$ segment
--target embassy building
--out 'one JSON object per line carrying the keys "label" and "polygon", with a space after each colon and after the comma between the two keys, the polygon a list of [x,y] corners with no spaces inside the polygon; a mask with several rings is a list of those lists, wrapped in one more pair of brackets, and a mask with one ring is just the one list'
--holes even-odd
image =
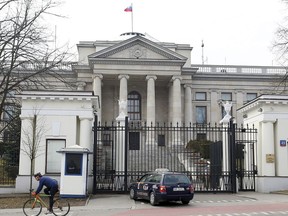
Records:
{"label": "embassy building", "polygon": [[[285,68],[272,66],[198,65],[191,64],[191,53],[194,49],[190,45],[154,41],[139,33],[134,33],[125,39],[116,41],[81,41],[78,45],[78,62],[71,65],[67,72],[73,74],[76,88],[72,89],[57,88],[43,91],[25,91],[19,96],[22,100],[22,129],[26,127],[33,113],[33,106],[42,107],[37,113],[46,119],[47,130],[39,143],[43,153],[36,158],[35,171],[54,177],[61,181],[60,159],[59,149],[79,146],[89,150],[88,175],[87,191],[92,192],[96,189],[127,190],[127,183],[140,176],[142,172],[165,167],[177,171],[192,173],[190,177],[196,186],[196,190],[212,191],[219,190],[231,191],[248,188],[249,190],[265,192],[280,188],[266,188],[265,181],[259,180],[263,174],[259,163],[266,163],[264,156],[271,153],[276,161],[277,154],[273,151],[264,152],[259,141],[260,125],[252,140],[246,134],[240,149],[241,154],[235,161],[242,161],[234,170],[242,170],[244,174],[235,174],[238,183],[235,189],[231,184],[228,169],[230,165],[224,165],[229,157],[225,155],[225,147],[219,148],[219,156],[205,156],[205,152],[194,147],[193,140],[202,140],[220,145],[226,145],[224,130],[219,131],[220,135],[212,135],[211,129],[228,128],[229,122],[223,122],[223,117],[229,115],[233,123],[246,132],[246,126],[241,126],[249,116],[247,109],[241,110],[242,107],[256,100],[262,95],[274,95],[278,93],[277,83],[286,72]],[[19,173],[16,180],[15,192],[27,191],[30,171],[29,158],[21,151],[20,156]],[[115,125],[125,126],[128,119],[128,127],[133,126],[126,138],[113,130]],[[216,164],[226,177],[219,177],[219,173],[211,169]],[[273,178],[278,178],[277,169],[268,174]],[[190,128],[192,135],[186,136],[183,128]],[[230,110],[225,110],[225,103],[232,105]],[[21,141],[23,150],[25,137],[22,133]],[[126,173],[139,171],[135,177]],[[169,150],[169,158],[161,153]],[[285,145],[286,155],[280,156],[287,159],[288,151]],[[151,125],[153,133],[145,129]],[[125,178],[114,177],[125,173]],[[159,155],[147,157],[157,151]],[[244,154],[253,147],[253,152]],[[160,157],[170,162],[161,162]],[[280,175],[287,178],[288,172]],[[171,135],[171,127],[173,132],[180,135]],[[259,161],[257,154],[263,155]],[[284,182],[280,187],[288,187]],[[128,141],[128,146],[124,152],[125,145]],[[214,173],[216,177],[209,177]],[[138,152],[143,152],[142,157]],[[249,144],[253,141],[253,146]]]}

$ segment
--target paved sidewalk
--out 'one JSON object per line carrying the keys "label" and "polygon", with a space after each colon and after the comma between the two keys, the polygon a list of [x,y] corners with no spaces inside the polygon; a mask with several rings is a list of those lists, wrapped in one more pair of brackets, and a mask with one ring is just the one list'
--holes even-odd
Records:
{"label": "paved sidewalk", "polygon": [[[191,203],[197,203],[228,202],[236,201],[243,202],[248,202],[257,201],[270,203],[271,202],[288,202],[288,193],[280,194],[276,194],[252,192],[240,192],[236,194],[226,193],[207,194],[209,193],[196,193]],[[98,195],[94,195],[88,200],[87,205],[82,208],[99,209],[97,210],[103,209],[107,210],[108,209],[133,209],[151,208],[149,202],[141,201],[136,202],[130,199],[128,194],[100,194]]]}
{"label": "paved sidewalk", "polygon": [[87,203],[86,207],[88,208],[99,209],[112,209],[116,208],[121,209],[121,208],[126,209],[133,209],[135,206],[135,201],[130,199],[128,194],[98,194],[100,195],[95,195],[91,196]]}
{"label": "paved sidewalk", "polygon": [[[73,206],[69,215],[72,216],[88,216],[106,212],[106,214],[101,215],[108,215],[119,212],[124,212],[130,209],[149,209],[153,208],[148,202],[142,201],[135,201],[130,199],[128,194],[99,194],[95,195],[92,195],[85,206]],[[244,202],[252,204],[259,201],[263,203],[281,203],[288,202],[288,193],[276,194],[269,194],[254,192],[240,192],[236,194],[219,193],[215,194],[201,193],[196,193],[194,199],[190,202],[195,205],[202,206],[213,203],[223,203],[227,202],[227,206],[231,202]],[[0,209],[0,215],[18,216],[23,215],[22,209]]]}

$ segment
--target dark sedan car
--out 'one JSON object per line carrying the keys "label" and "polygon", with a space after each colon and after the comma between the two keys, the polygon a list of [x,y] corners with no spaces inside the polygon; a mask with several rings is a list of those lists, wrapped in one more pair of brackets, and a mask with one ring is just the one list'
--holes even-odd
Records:
{"label": "dark sedan car", "polygon": [[162,171],[163,170],[157,171],[153,172],[150,172],[141,177],[138,181],[131,184],[130,187],[130,198],[135,200],[139,198],[140,199],[144,199],[149,200],[151,205],[156,205],[161,202],[168,201],[180,201],[184,204],[188,204],[193,198],[194,194],[194,188],[189,179],[186,175],[182,173],[170,172],[166,170]]}

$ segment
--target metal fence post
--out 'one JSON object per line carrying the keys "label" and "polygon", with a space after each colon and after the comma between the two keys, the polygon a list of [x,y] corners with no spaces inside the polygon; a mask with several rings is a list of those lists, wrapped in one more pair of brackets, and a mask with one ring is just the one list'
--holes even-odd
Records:
{"label": "metal fence post", "polygon": [[230,147],[230,159],[231,183],[231,187],[232,193],[236,193],[237,191],[237,185],[236,177],[237,179],[236,172],[236,156],[235,151],[236,153],[235,138],[235,125],[233,122],[233,118],[231,118],[230,121],[229,133],[230,139],[229,137]]}
{"label": "metal fence post", "polygon": [[128,175],[127,177],[128,161],[128,116],[126,116],[125,119],[125,154],[124,158],[125,156],[124,163],[124,190],[125,192],[128,191],[127,183],[128,183],[127,179]]}
{"label": "metal fence post", "polygon": [[96,187],[97,183],[96,178],[96,172],[97,156],[97,124],[98,118],[97,114],[94,114],[94,122],[93,127],[94,135],[93,152],[93,183],[92,194],[96,194]]}

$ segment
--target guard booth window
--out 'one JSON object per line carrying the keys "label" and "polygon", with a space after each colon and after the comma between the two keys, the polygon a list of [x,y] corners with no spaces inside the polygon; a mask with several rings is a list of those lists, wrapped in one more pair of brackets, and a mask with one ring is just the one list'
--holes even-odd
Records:
{"label": "guard booth window", "polygon": [[66,153],[66,164],[65,175],[82,175],[82,164],[83,154],[71,153]]}

